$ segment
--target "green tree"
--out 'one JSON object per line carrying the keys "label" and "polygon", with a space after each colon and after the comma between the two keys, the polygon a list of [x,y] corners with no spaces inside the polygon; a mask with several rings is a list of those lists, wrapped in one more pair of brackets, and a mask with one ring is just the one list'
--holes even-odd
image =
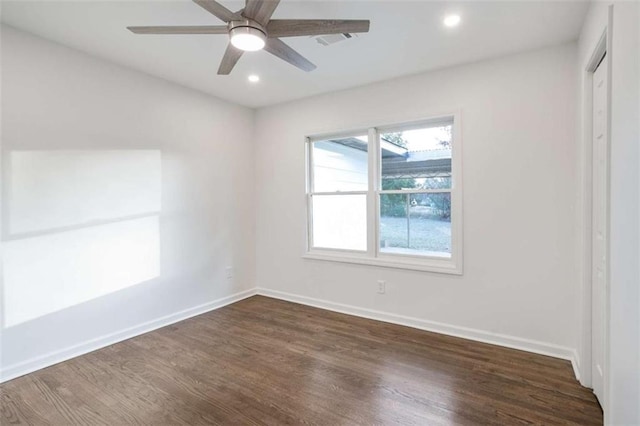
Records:
{"label": "green tree", "polygon": [[382,134],[382,139],[400,146],[404,148],[407,148],[407,141],[403,138],[402,133],[403,132],[394,132],[392,133],[386,133]]}
{"label": "green tree", "polygon": [[[428,197],[429,201],[437,211],[437,214],[440,219],[449,220],[451,215],[451,199],[449,193],[431,193]],[[428,178],[422,186],[424,189],[446,189],[451,188],[451,176],[441,176],[437,177]]]}
{"label": "green tree", "polygon": [[[381,216],[403,217],[407,215],[406,209],[407,205],[406,197],[409,195],[401,194],[386,194],[381,197]],[[382,179],[382,190],[412,189],[416,187],[415,179],[409,178],[403,179]]]}

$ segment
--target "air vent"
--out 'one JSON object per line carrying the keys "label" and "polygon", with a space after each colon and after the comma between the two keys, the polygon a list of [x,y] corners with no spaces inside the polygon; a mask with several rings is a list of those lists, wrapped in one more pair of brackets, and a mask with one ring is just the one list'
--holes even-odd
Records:
{"label": "air vent", "polygon": [[341,34],[336,34],[322,35],[313,37],[318,43],[324,46],[328,46],[334,44],[347,40],[351,38],[357,37],[357,34],[343,33]]}

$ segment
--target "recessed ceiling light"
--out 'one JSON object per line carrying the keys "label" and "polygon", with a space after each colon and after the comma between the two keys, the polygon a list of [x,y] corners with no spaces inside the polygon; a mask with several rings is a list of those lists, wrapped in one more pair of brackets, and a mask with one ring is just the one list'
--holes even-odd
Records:
{"label": "recessed ceiling light", "polygon": [[446,27],[456,27],[461,22],[461,18],[460,15],[454,14],[450,14],[452,15],[448,15],[445,17],[443,22]]}
{"label": "recessed ceiling light", "polygon": [[260,81],[260,77],[257,75],[249,75],[248,78],[249,82],[256,83]]}

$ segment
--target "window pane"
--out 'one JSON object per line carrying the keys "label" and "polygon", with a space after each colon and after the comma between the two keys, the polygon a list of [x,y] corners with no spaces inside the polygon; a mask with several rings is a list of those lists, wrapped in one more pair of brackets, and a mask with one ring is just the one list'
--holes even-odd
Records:
{"label": "window pane", "polygon": [[368,139],[365,135],[361,136],[325,140],[312,143],[313,172],[314,192],[357,191],[366,191],[368,187]]}
{"label": "window pane", "polygon": [[453,123],[394,132],[380,133],[380,143],[382,163],[381,174],[382,190],[421,189],[451,189],[451,151]]}
{"label": "window pane", "polygon": [[362,195],[316,195],[312,197],[313,246],[319,248],[332,248],[367,251],[366,195]]}
{"label": "window pane", "polygon": [[445,257],[451,257],[451,194],[447,193],[429,194],[380,194],[380,250],[384,253],[393,253]]}

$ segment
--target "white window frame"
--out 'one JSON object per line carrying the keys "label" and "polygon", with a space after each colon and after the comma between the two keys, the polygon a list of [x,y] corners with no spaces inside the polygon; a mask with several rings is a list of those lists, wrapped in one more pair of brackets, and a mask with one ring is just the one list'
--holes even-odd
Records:
{"label": "white window frame", "polygon": [[[360,264],[391,268],[395,268],[461,275],[463,271],[463,222],[462,199],[462,144],[460,114],[456,112],[419,120],[415,120],[389,124],[360,127],[353,130],[330,133],[317,134],[306,137],[306,182],[307,218],[307,243],[304,258],[318,260]],[[381,190],[381,177],[379,172],[381,164],[380,133],[432,126],[453,121],[452,142],[452,182],[450,190],[401,190],[395,191]],[[380,227],[379,202],[381,193],[434,193],[437,192],[451,192],[451,257],[444,257],[395,253],[385,253],[380,250]],[[367,194],[367,251],[362,251],[313,247],[313,228],[312,199],[313,195],[332,195],[335,194]],[[312,192],[313,184],[313,153],[312,146],[314,142],[335,138],[349,137],[364,134],[368,135],[368,191],[320,192]]]}

